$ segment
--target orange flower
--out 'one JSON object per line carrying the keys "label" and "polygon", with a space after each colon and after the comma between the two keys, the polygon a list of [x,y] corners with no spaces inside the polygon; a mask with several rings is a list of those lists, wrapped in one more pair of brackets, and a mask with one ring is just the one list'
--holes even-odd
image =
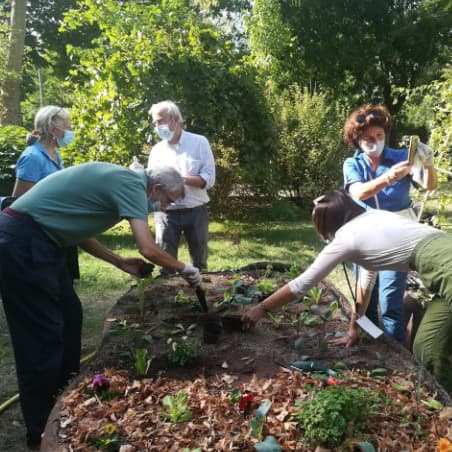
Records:
{"label": "orange flower", "polygon": [[452,452],[452,443],[446,438],[441,438],[438,443],[437,448],[438,451],[441,452]]}

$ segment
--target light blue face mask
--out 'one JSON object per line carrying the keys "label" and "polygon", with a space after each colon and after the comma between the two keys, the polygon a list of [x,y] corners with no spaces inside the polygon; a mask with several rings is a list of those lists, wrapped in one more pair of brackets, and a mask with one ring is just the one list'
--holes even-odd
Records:
{"label": "light blue face mask", "polygon": [[71,130],[64,130],[64,133],[63,137],[59,138],[56,139],[58,147],[65,147],[70,145],[73,141],[75,137],[75,132]]}
{"label": "light blue face mask", "polygon": [[168,124],[164,124],[156,127],[155,131],[156,129],[157,134],[161,140],[164,140],[171,141],[174,136],[174,131],[170,130],[169,126]]}

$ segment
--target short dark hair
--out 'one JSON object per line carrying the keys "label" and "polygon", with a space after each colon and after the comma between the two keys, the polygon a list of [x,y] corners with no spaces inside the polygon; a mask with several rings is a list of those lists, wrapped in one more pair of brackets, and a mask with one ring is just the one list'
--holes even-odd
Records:
{"label": "short dark hair", "polygon": [[312,212],[312,221],[319,236],[326,240],[331,240],[334,236],[337,230],[350,220],[365,212],[365,208],[356,203],[344,190],[335,190],[335,191],[327,193],[315,199],[314,202],[315,206]]}
{"label": "short dark hair", "polygon": [[384,105],[365,104],[352,112],[346,120],[343,130],[343,138],[345,143],[352,146],[358,147],[359,138],[366,129],[373,126],[382,127],[387,135],[392,126],[393,122],[391,115]]}

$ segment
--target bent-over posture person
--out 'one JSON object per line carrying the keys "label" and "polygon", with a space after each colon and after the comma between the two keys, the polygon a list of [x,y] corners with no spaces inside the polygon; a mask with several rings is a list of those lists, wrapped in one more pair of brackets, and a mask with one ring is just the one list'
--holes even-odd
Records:
{"label": "bent-over posture person", "polygon": [[[370,275],[374,272],[387,269],[405,272],[411,270],[417,271],[424,284],[435,296],[428,304],[414,342],[413,350],[416,357],[432,372],[448,391],[452,391],[452,236],[434,228],[387,211],[379,210],[366,211],[343,191],[334,191],[316,199],[312,215],[312,221],[320,237],[331,242],[322,250],[313,263],[307,270],[263,301],[246,312],[243,317],[243,321],[252,326],[268,312],[273,312],[283,305],[301,297],[331,272],[341,262],[348,261],[356,263],[368,270]],[[357,315],[365,313],[373,286],[373,280],[362,278],[359,283]],[[351,324],[347,337],[335,340],[336,344],[351,345],[356,339],[356,316],[352,315]]]}
{"label": "bent-over posture person", "polygon": [[201,277],[198,269],[175,259],[161,249],[154,241],[149,231],[148,220],[148,201],[160,201],[162,208],[184,195],[184,180],[177,171],[167,166],[139,172],[106,163],[88,163],[59,171],[45,178],[17,199],[11,206],[0,213],[0,292],[8,324],[15,356],[21,406],[27,430],[27,443],[30,448],[39,448],[42,433],[56,397],[72,376],[79,372],[81,347],[82,307],[74,288],[64,258],[64,248],[77,244],[87,252],[114,265],[125,272],[142,277],[142,267],[145,261],[140,258],[122,257],[100,244],[94,237],[124,219],[129,222],[139,253],[156,264],[166,266],[181,274],[192,285],[199,284]]}

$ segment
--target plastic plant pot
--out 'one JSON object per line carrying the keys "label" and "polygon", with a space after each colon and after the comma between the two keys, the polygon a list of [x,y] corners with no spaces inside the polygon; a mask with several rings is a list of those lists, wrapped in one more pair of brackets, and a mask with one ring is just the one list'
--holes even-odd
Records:
{"label": "plastic plant pot", "polygon": [[241,316],[237,315],[225,315],[227,316],[222,316],[222,322],[224,330],[240,331],[244,331],[244,325],[241,319]]}

